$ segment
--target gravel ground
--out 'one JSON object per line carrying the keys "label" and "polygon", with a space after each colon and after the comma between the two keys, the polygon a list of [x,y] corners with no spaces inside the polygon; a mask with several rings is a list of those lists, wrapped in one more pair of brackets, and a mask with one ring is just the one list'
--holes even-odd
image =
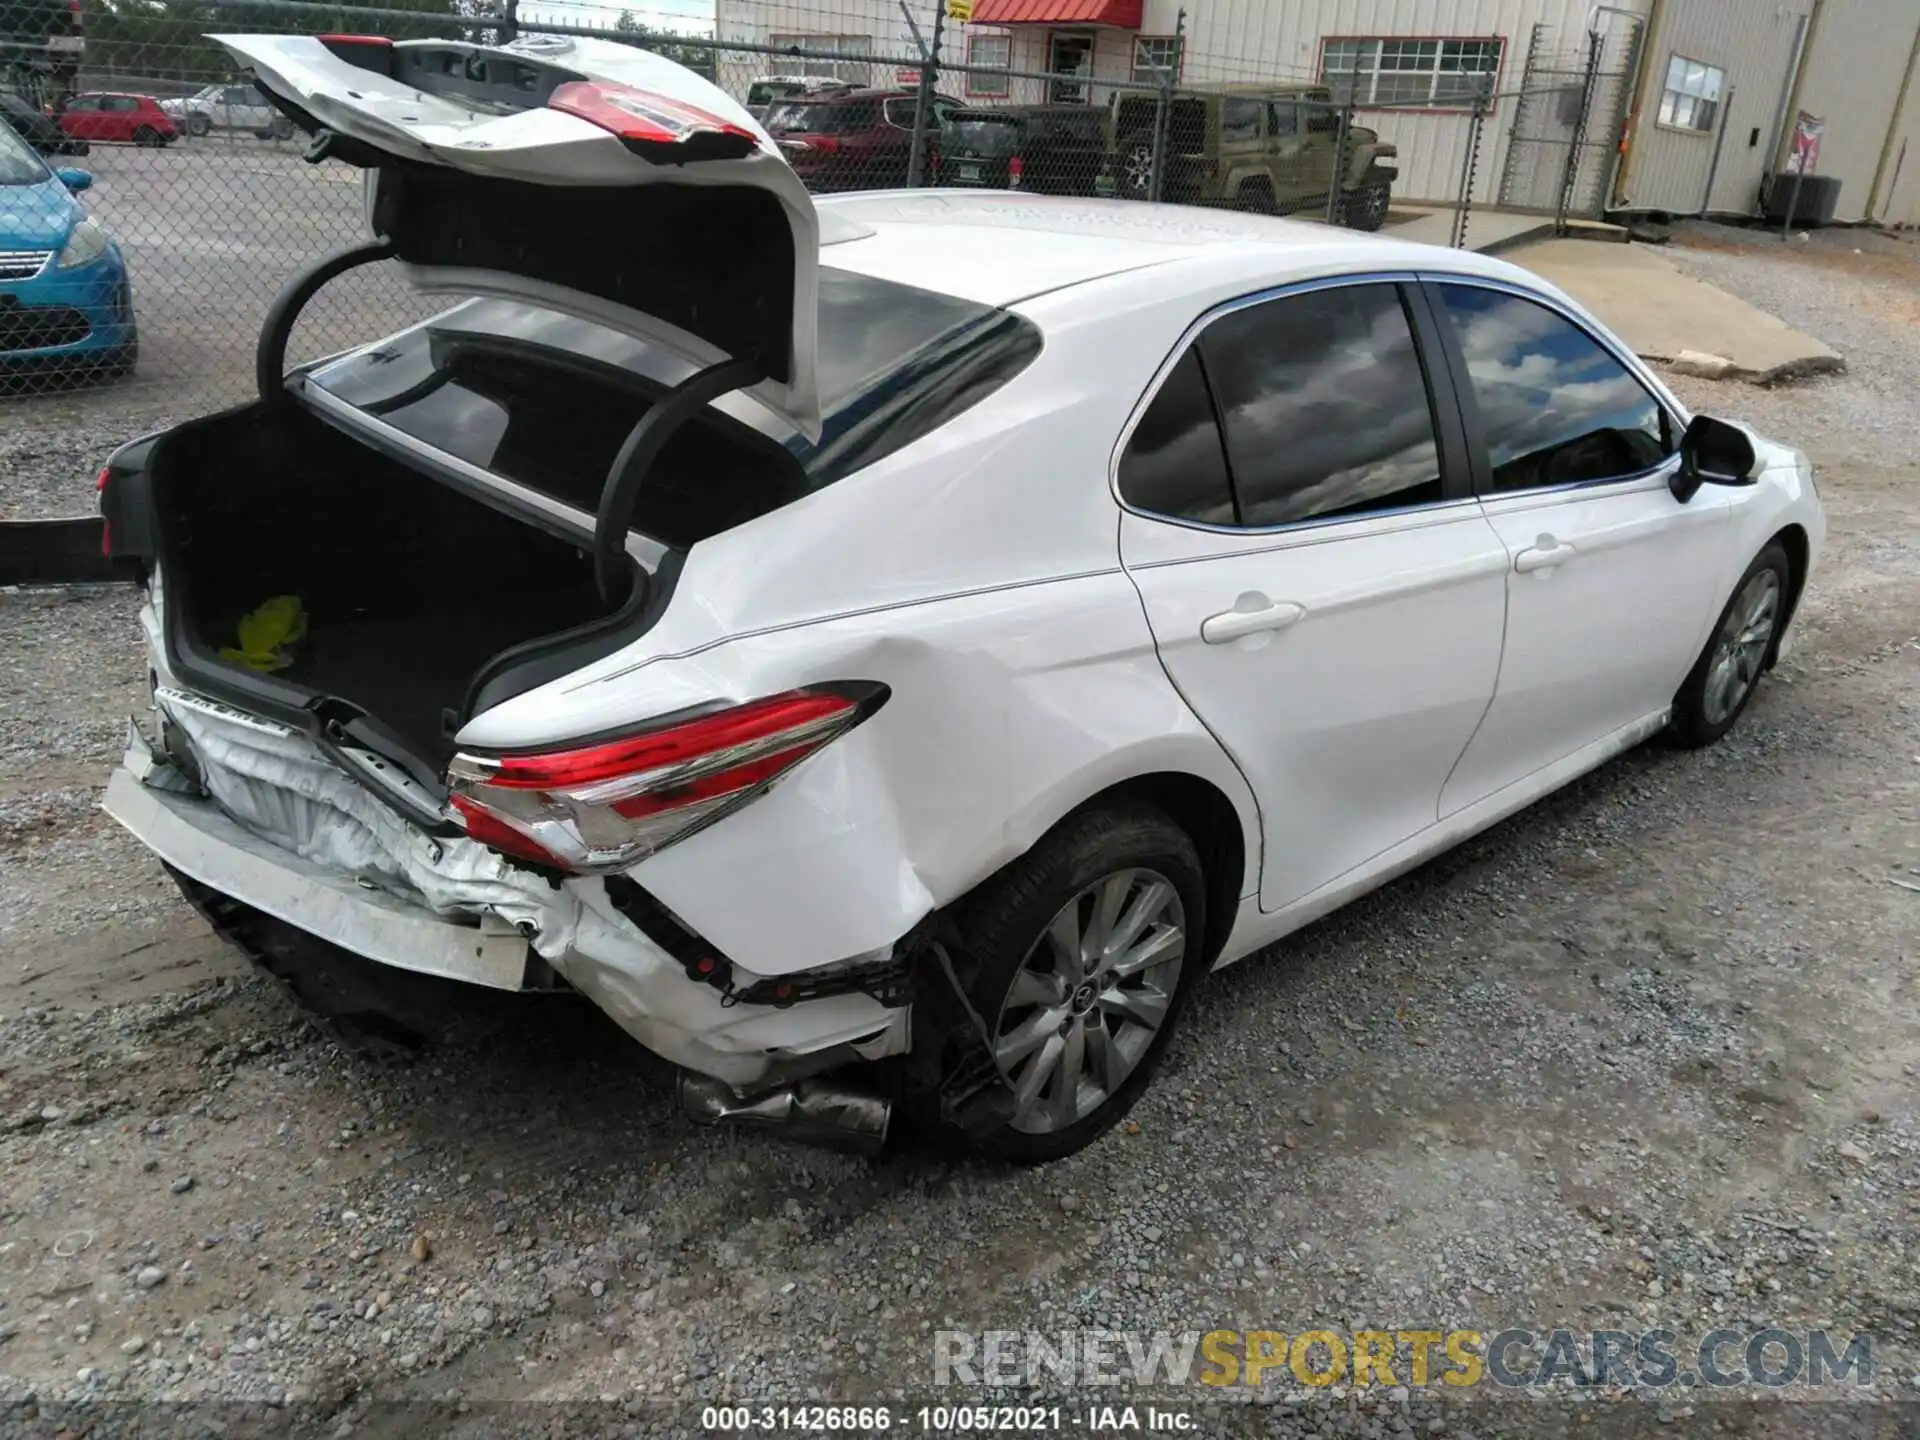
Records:
{"label": "gravel ground", "polygon": [[[1900,256],[1773,255],[1716,233],[1681,261],[1827,340],[1850,359],[1846,375],[1774,391],[1682,380],[1691,403],[1752,419],[1816,455],[1833,530],[1796,650],[1727,741],[1702,753],[1647,746],[1261,958],[1210,978],[1134,1125],[1044,1171],[1011,1171],[909,1147],[876,1163],[691,1127],[676,1115],[667,1074],[586,1007],[544,1001],[490,1047],[391,1071],[347,1059],[204,932],[145,855],[91,808],[141,684],[127,596],[0,597],[0,936],[0,1394],[58,1427],[72,1402],[160,1398],[278,1405],[274,1426],[338,1434],[470,1428],[474,1433],[697,1429],[698,1401],[932,1397],[932,1332],[1472,1327],[1825,1327],[1874,1335],[1870,1414],[1680,1394],[1639,1406],[1576,1405],[1577,1435],[1658,1419],[1702,1432],[1809,1433],[1821,1423],[1893,1423],[1885,1400],[1920,1398],[1920,1120],[1915,982],[1920,919],[1920,476],[1909,452],[1920,269]],[[1562,1412],[1416,1388],[1212,1413],[1213,1429],[1279,1434],[1547,1434]],[[973,1402],[1000,1393],[956,1386],[936,1398]],[[1045,1383],[1027,1398],[1087,1401]],[[58,483],[8,470],[7,487]]]}

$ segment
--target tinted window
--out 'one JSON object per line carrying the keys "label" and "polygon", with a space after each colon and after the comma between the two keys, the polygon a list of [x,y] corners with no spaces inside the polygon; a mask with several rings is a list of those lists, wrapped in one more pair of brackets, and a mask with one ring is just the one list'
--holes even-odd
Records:
{"label": "tinted window", "polygon": [[1236,517],[1221,438],[1197,350],[1189,349],[1171,372],[1141,418],[1121,458],[1118,474],[1120,493],[1130,505],[1158,514],[1222,525],[1233,525]]}
{"label": "tinted window", "polygon": [[1276,137],[1294,136],[1297,132],[1297,108],[1291,103],[1274,103],[1269,106],[1269,134]]}
{"label": "tinted window", "polygon": [[1261,527],[1431,502],[1442,498],[1436,439],[1424,373],[1398,290],[1389,284],[1336,287],[1277,299],[1226,314],[1205,329],[1200,344],[1220,410],[1243,524]]}
{"label": "tinted window", "polygon": [[1253,140],[1259,137],[1260,102],[1248,99],[1227,99],[1222,102],[1221,115],[1221,139],[1228,142]]}
{"label": "tinted window", "polygon": [[1496,491],[1602,480],[1637,474],[1657,465],[1674,448],[1662,410],[1633,374],[1585,332],[1549,308],[1504,292],[1468,286],[1439,286],[1444,308],[1459,334],[1484,426]]}
{"label": "tinted window", "polygon": [[107,97],[102,103],[104,109],[116,112],[132,112],[139,108],[139,102],[131,97],[116,97]]}
{"label": "tinted window", "polygon": [[859,102],[844,104],[825,102],[797,102],[784,105],[770,115],[767,122],[770,132],[829,134],[853,133],[870,128],[879,120],[879,106],[873,102]]}

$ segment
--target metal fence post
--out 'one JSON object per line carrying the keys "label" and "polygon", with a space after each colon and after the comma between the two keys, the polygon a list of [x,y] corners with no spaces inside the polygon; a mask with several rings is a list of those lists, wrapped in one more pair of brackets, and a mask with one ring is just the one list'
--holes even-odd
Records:
{"label": "metal fence post", "polygon": [[1730,87],[1719,115],[1719,125],[1698,215],[1703,218],[1708,214],[1722,154],[1728,121],[1738,87]]}
{"label": "metal fence post", "polygon": [[1330,225],[1343,224],[1343,181],[1354,111],[1351,87],[1348,98],[1339,116],[1335,150],[1325,220]]}
{"label": "metal fence post", "polygon": [[1484,90],[1476,94],[1469,122],[1469,128],[1450,244],[1454,248],[1465,248],[1483,126],[1489,99]]}
{"label": "metal fence post", "polygon": [[1175,63],[1171,71],[1162,71],[1158,77],[1155,114],[1150,161],[1148,200],[1157,202],[1164,197],[1164,170],[1168,156],[1168,143],[1173,91],[1183,67],[1186,11],[1183,6],[1177,14],[1175,30]]}
{"label": "metal fence post", "polygon": [[1555,233],[1565,235],[1567,228],[1567,220],[1583,159],[1590,112],[1592,106],[1603,40],[1602,34],[1597,29],[1589,32],[1587,60],[1583,77],[1579,108],[1571,136],[1555,213]]}
{"label": "metal fence post", "polygon": [[[945,0],[936,0],[931,43],[923,42],[919,84],[916,97],[908,166],[907,184],[910,188],[925,184],[926,141],[931,113],[931,102],[935,90],[946,9]],[[903,0],[901,9],[906,13],[916,41],[920,41],[918,27],[913,25],[911,14]]]}
{"label": "metal fence post", "polygon": [[1167,138],[1171,107],[1171,84],[1164,74],[1158,82],[1151,152],[1148,191],[1148,201],[1160,201],[1163,193],[1163,171],[1167,149]]}

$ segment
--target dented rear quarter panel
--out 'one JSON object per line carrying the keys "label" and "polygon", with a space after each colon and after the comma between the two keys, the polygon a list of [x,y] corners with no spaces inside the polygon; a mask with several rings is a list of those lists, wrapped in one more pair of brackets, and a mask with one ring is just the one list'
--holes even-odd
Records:
{"label": "dented rear quarter panel", "polygon": [[884,682],[892,693],[878,713],[737,813],[639,864],[632,876],[730,958],[758,974],[788,973],[881,948],[1021,854],[1076,806],[1123,780],[1167,771],[1196,776],[1224,791],[1240,816],[1249,872],[1256,875],[1260,835],[1245,780],[1177,693],[1161,668],[1136,590],[1118,564],[1118,511],[1107,482],[1114,436],[1192,311],[1181,306],[1097,326],[1049,326],[1044,354],[987,402],[882,462],[779,511],[692,547],[667,614],[640,644],[474,718],[458,737],[464,748],[511,748],[630,728],[650,716],[842,679]]}

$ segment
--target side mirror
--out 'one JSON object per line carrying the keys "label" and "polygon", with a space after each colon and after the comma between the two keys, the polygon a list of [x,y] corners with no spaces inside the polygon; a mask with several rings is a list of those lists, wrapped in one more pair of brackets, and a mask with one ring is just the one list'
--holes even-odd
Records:
{"label": "side mirror", "polygon": [[1757,459],[1750,437],[1740,428],[1705,415],[1696,415],[1689,424],[1679,447],[1680,463],[1670,482],[1670,490],[1678,501],[1685,504],[1705,484],[1739,486],[1753,483]]}
{"label": "side mirror", "polygon": [[90,172],[73,167],[61,167],[55,171],[55,175],[69,191],[77,193],[89,189],[93,183],[93,177]]}

